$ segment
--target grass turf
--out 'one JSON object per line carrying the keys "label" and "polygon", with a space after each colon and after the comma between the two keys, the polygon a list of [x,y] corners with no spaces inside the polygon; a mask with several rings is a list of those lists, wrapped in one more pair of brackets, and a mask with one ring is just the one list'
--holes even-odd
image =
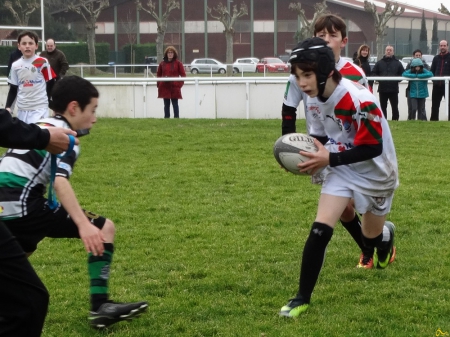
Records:
{"label": "grass turf", "polygon": [[[309,177],[291,175],[281,170],[273,157],[272,146],[280,134],[280,120],[212,120],[100,119],[89,137],[81,138],[82,150],[71,180],[82,207],[114,220],[117,231],[110,283],[111,297],[117,301],[148,300],[149,311],[136,321],[119,323],[104,331],[94,331],[86,324],[89,305],[86,254],[80,241],[72,239],[45,239],[30,260],[50,291],[51,302],[42,337],[59,336],[251,336],[264,337],[305,336],[434,336],[437,330],[450,331],[449,247],[448,185],[450,122],[390,122],[399,160],[400,182],[389,219],[396,224],[397,260],[385,270],[356,270],[359,250],[342,226],[337,226],[328,248],[326,261],[307,312],[295,321],[278,317],[278,310],[296,293],[301,252],[315,215],[319,188],[310,184]],[[298,121],[298,131],[304,131],[304,121]]]}

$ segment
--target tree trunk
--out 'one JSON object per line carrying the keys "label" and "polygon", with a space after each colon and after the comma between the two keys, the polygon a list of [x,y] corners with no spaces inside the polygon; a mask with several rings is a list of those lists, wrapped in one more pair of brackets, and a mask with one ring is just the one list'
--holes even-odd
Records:
{"label": "tree trunk", "polygon": [[87,26],[87,41],[88,47],[89,59],[90,65],[94,65],[94,67],[89,67],[89,71],[90,75],[95,75],[96,56],[95,49],[95,23]]}
{"label": "tree trunk", "polygon": [[157,62],[159,63],[163,60],[164,54],[164,40],[165,32],[160,32],[158,31],[156,40],[157,58]]}
{"label": "tree trunk", "polygon": [[225,33],[226,41],[226,56],[227,72],[227,76],[232,76],[233,72],[233,34],[231,31],[227,30]]}
{"label": "tree trunk", "polygon": [[383,47],[383,34],[377,34],[376,38],[377,54],[377,60],[381,60],[384,54]]}

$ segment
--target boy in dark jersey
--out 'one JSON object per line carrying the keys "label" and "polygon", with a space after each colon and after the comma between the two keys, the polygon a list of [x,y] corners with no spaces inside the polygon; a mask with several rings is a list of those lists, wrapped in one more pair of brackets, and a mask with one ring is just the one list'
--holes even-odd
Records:
{"label": "boy in dark jersey", "polygon": [[[80,150],[78,145],[62,158],[52,157],[50,153],[40,150],[23,151],[10,148],[0,162],[0,198],[3,211],[0,216],[27,254],[31,254],[37,249],[37,245],[44,237],[61,238],[77,238],[81,239],[88,254],[88,269],[90,280],[91,307],[89,322],[93,327],[102,328],[122,320],[130,320],[146,310],[148,302],[124,303],[116,303],[110,300],[108,294],[108,286],[109,272],[114,250],[115,227],[112,221],[81,208],[69,181]],[[75,130],[90,130],[96,121],[95,111],[97,107],[99,94],[96,88],[87,80],[74,76],[68,76],[57,82],[52,92],[52,108],[55,113],[54,117],[40,120],[37,124],[44,128],[59,127]],[[43,196],[48,185],[50,197],[55,191],[60,203]]]}
{"label": "boy in dark jersey", "polygon": [[[344,48],[348,41],[346,34],[347,28],[343,19],[336,15],[332,14],[324,14],[317,19],[314,28],[314,36],[322,38],[332,50],[335,58],[336,68],[343,77],[369,88],[367,79],[362,69],[354,64],[340,57],[341,49]],[[282,109],[282,135],[296,132],[296,111],[301,102],[306,102],[306,95],[299,87],[293,74],[291,74],[285,91]],[[357,266],[359,268],[369,269],[373,268],[373,251],[364,246],[361,236],[360,220],[354,209],[351,201],[348,206],[344,211],[340,219],[341,223],[358,245],[361,251],[360,257]],[[308,131],[311,120],[306,113],[306,126]],[[396,258],[393,254],[391,263]],[[313,183],[315,180],[320,180],[313,176]]]}
{"label": "boy in dark jersey", "polygon": [[311,120],[308,131],[315,139],[318,153],[299,152],[311,159],[298,165],[301,172],[327,167],[319,201],[317,214],[304,248],[300,270],[299,289],[296,296],[280,309],[280,316],[296,317],[308,309],[312,293],[323,265],[327,246],[333,234],[333,230],[342,213],[352,199],[356,211],[362,215],[361,236],[364,245],[373,251],[374,267],[386,268],[395,252],[394,241],[395,226],[390,222],[386,222],[386,216],[390,211],[395,190],[399,185],[396,153],[388,124],[375,97],[371,92],[358,83],[343,78],[336,68],[334,56],[326,42],[318,37],[302,41],[293,51],[290,58],[291,72],[295,77],[301,90],[308,95],[306,102],[306,110]]}

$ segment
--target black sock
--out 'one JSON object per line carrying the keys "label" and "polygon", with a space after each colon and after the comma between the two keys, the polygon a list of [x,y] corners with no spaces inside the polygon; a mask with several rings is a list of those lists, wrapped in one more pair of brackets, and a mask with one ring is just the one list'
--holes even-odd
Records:
{"label": "black sock", "polygon": [[114,247],[112,243],[104,243],[104,252],[102,256],[95,256],[90,253],[88,255],[88,269],[90,277],[91,311],[97,311],[100,306],[104,303],[108,301],[108,283],[110,267],[114,250]]}
{"label": "black sock", "polygon": [[365,246],[363,242],[361,226],[361,223],[359,218],[357,214],[355,212],[355,217],[350,221],[349,222],[345,222],[341,220],[340,221],[343,226],[350,234],[354,240],[358,245],[361,251],[368,254],[373,255],[373,249],[372,251]]}
{"label": "black sock", "polygon": [[316,283],[325,258],[326,248],[333,234],[333,229],[327,225],[318,222],[314,222],[307,240],[304,247],[300,271],[299,290],[297,297],[302,298],[307,304],[309,302]]}
{"label": "black sock", "polygon": [[383,234],[382,232],[380,235],[374,238],[369,239],[363,235],[362,236],[363,241],[365,245],[369,250],[369,247],[373,251],[375,247],[379,247],[382,244]]}

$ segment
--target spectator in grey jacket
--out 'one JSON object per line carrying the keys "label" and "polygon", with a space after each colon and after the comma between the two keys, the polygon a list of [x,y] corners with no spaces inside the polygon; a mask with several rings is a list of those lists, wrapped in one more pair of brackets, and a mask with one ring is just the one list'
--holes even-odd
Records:
{"label": "spectator in grey jacket", "polygon": [[[392,110],[392,120],[399,120],[398,100],[399,86],[399,81],[379,81],[378,89],[381,108],[386,119],[387,119],[387,103],[390,102]],[[372,71],[373,76],[402,76],[405,69],[400,61],[395,58],[393,46],[388,45],[385,50],[385,54],[382,59],[377,62]]]}

